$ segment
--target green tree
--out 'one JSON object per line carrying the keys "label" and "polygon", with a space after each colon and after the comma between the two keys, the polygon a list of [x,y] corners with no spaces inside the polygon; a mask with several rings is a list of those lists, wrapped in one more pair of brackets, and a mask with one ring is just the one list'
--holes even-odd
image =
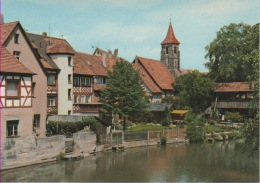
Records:
{"label": "green tree", "polygon": [[167,104],[165,107],[164,115],[164,119],[162,123],[163,126],[169,126],[171,121],[170,113]]}
{"label": "green tree", "polygon": [[[252,52],[248,54],[243,56],[242,58],[245,64],[244,65],[244,69],[247,74],[246,73],[247,77],[246,80],[252,83],[254,87],[253,90],[253,100],[251,100],[250,105],[252,107],[250,111],[252,118],[240,128],[240,131],[242,136],[245,140],[244,146],[243,149],[243,153],[247,151],[249,156],[259,152],[259,46],[256,46],[256,47]],[[254,33],[252,36],[252,39],[259,39],[259,24],[253,25]]]}
{"label": "green tree", "polygon": [[183,103],[181,104],[177,104],[182,107],[187,106],[188,106],[192,108],[194,112],[198,112],[205,109],[210,106],[211,98],[211,93],[213,85],[213,81],[208,77],[204,74],[193,71],[193,72],[177,77],[174,83],[173,82],[174,93],[179,102]]}
{"label": "green tree", "polygon": [[232,126],[233,128],[233,122],[237,121],[240,122],[243,120],[243,116],[238,112],[232,112],[226,111],[226,113],[224,114],[226,114],[225,118],[231,121]]}
{"label": "green tree", "polygon": [[191,112],[189,112],[186,116],[184,120],[187,126],[187,138],[189,138],[189,141],[192,142],[204,142],[207,138],[205,132],[206,132],[204,128],[206,120],[203,118],[202,117],[200,118],[195,114]]}
{"label": "green tree", "polygon": [[254,49],[258,49],[259,39],[259,24],[253,26],[243,23],[236,24],[232,22],[230,25],[226,25],[221,28],[217,33],[217,37],[205,48],[207,52],[205,58],[210,60],[204,65],[210,70],[209,76],[217,82],[241,82],[245,81],[248,75],[248,71],[253,67],[248,63],[245,62],[244,55],[250,55]]}
{"label": "green tree", "polygon": [[147,99],[145,97],[145,92],[143,92],[142,81],[138,71],[134,70],[134,69],[130,63],[126,61],[117,62],[113,67],[113,72],[108,71],[106,88],[103,89],[101,93],[100,101],[102,104],[101,112],[106,116],[110,116],[114,114],[120,114],[124,119],[124,130],[126,129],[125,118],[139,116],[145,113],[147,107],[146,103]]}
{"label": "green tree", "polygon": [[167,95],[167,96],[161,99],[161,103],[173,103],[174,101],[174,96],[172,95]]}

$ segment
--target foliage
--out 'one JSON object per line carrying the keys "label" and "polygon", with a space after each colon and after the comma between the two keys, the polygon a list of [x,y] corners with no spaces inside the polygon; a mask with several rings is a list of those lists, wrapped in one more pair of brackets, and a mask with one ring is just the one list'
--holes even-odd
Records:
{"label": "foliage", "polygon": [[254,119],[249,121],[249,122],[244,124],[240,129],[241,136],[245,139],[245,141],[244,146],[242,151],[244,152],[248,152],[248,155],[251,156],[254,154],[259,152],[259,121],[258,117]]}
{"label": "foliage", "polygon": [[186,106],[190,106],[194,111],[195,112],[201,112],[199,111],[206,109],[209,105],[210,107],[211,97],[211,93],[213,85],[213,81],[208,77],[204,74],[193,71],[187,74],[177,77],[174,83],[173,82],[174,93],[176,97],[178,104],[181,108]]}
{"label": "foliage", "polygon": [[60,152],[56,157],[56,160],[60,160],[65,158],[66,154],[64,152]]}
{"label": "foliage", "polygon": [[168,105],[166,105],[164,113],[164,119],[162,123],[163,126],[169,126],[171,122],[171,119],[169,110],[167,106]]}
{"label": "foliage", "polygon": [[170,127],[163,126],[159,125],[149,124],[139,124],[135,126],[133,126],[127,129],[127,131],[135,131],[133,132],[142,131],[146,131],[150,130],[148,131],[159,130],[166,129],[170,129]]}
{"label": "foliage", "polygon": [[[113,72],[108,71],[106,88],[102,89],[100,100],[102,104],[102,108],[100,109],[103,114],[107,116],[111,116],[113,114],[117,114],[121,115],[124,119],[130,117],[143,115],[146,111],[147,106],[146,104],[147,100],[145,96],[145,92],[143,92],[142,81],[139,72],[135,70],[129,62],[120,60],[122,62],[117,62],[113,67]],[[124,131],[125,129],[125,119],[124,121]]]}
{"label": "foliage", "polygon": [[[232,22],[230,25],[226,25],[221,28],[217,33],[217,37],[208,45],[206,47],[207,55],[206,53],[205,58],[209,59],[209,62],[205,63],[205,65],[210,71],[209,76],[217,82],[240,82],[244,81],[247,76],[248,72],[244,72],[244,70],[248,64],[246,64],[244,60],[244,56],[250,54],[253,50],[258,49],[259,39],[259,28],[257,24],[253,26],[243,23],[236,24]],[[252,66],[248,67],[251,68]]]}
{"label": "foliage", "polygon": [[167,141],[167,139],[165,135],[163,135],[160,140],[161,141],[161,145],[165,145]]}
{"label": "foliage", "polygon": [[137,121],[141,123],[146,123],[154,121],[154,115],[151,111],[147,111],[142,115],[138,116],[140,117],[135,117],[134,120],[132,116],[131,118],[132,120]]}
{"label": "foliage", "polygon": [[224,126],[206,126],[202,128],[205,129],[207,133],[214,132],[218,133],[219,132],[230,131],[237,130],[237,128],[236,127]]}
{"label": "foliage", "polygon": [[161,103],[173,103],[174,101],[174,96],[172,95],[169,95],[165,96],[165,97],[161,99]]}
{"label": "foliage", "polygon": [[207,138],[206,134],[205,133],[205,128],[202,128],[205,126],[205,122],[206,120],[202,118],[199,118],[196,114],[190,113],[191,114],[187,114],[184,120],[187,125],[187,137],[188,137],[190,142],[204,142]]}
{"label": "foliage", "polygon": [[238,112],[232,112],[226,111],[226,116],[225,114],[226,119],[230,120],[233,127],[233,122],[238,121],[236,122],[241,122],[243,120],[243,116]]}
{"label": "foliage", "polygon": [[89,126],[90,126],[90,130],[95,131],[101,127],[101,125],[96,119],[92,118],[87,118],[82,121],[71,122],[57,121],[49,121],[46,127],[47,129],[51,131],[53,135],[58,134],[62,134],[62,132],[66,133],[67,134],[72,134],[84,129],[84,127]]}
{"label": "foliage", "polygon": [[231,139],[236,139],[240,136],[239,135],[237,132],[231,131],[233,132],[228,133],[228,138]]}

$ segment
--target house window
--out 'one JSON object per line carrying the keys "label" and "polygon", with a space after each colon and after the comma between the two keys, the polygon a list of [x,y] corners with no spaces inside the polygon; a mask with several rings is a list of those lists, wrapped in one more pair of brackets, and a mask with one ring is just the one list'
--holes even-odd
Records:
{"label": "house window", "polygon": [[168,54],[168,47],[166,47],[166,54]]}
{"label": "house window", "polygon": [[18,96],[18,93],[19,81],[9,81],[8,79],[7,84],[7,96]]}
{"label": "house window", "polygon": [[89,96],[87,96],[86,101],[87,103],[91,103],[91,97]]}
{"label": "house window", "polygon": [[86,77],[82,77],[81,80],[81,85],[84,86],[90,85],[90,78]]}
{"label": "house window", "polygon": [[7,121],[7,137],[19,136],[18,135],[18,128],[19,120],[13,120],[11,121]]}
{"label": "house window", "polygon": [[48,85],[55,85],[55,76],[53,75],[49,76],[48,77]]}
{"label": "house window", "polygon": [[13,54],[19,61],[20,52],[16,51],[15,52],[14,50]]}
{"label": "house window", "polygon": [[97,77],[97,84],[105,84],[106,83],[106,79],[107,78],[103,77],[99,76],[101,77]]}
{"label": "house window", "polygon": [[70,73],[68,76],[68,83],[71,83],[72,82],[71,77],[72,77]]}
{"label": "house window", "polygon": [[55,97],[48,97],[48,106],[55,106]]}
{"label": "house window", "polygon": [[71,110],[68,110],[68,115],[71,115]]}
{"label": "house window", "polygon": [[68,57],[68,66],[72,66],[72,57]]}
{"label": "house window", "polygon": [[71,100],[71,89],[68,89],[68,99]]}
{"label": "house window", "polygon": [[81,103],[86,103],[86,96],[85,95],[81,95]]}
{"label": "house window", "polygon": [[18,44],[18,42],[19,34],[15,34],[14,37],[14,43]]}
{"label": "house window", "polygon": [[74,102],[75,104],[78,103],[78,96],[74,96]]}
{"label": "house window", "polygon": [[36,128],[40,128],[40,114],[36,114],[35,116],[34,114],[33,128],[35,129]]}
{"label": "house window", "polygon": [[79,86],[79,77],[75,77],[74,76],[73,81],[74,86]]}

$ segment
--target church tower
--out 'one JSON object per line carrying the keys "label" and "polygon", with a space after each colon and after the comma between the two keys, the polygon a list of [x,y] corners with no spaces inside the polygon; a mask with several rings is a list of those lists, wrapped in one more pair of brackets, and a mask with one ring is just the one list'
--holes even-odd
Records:
{"label": "church tower", "polygon": [[170,22],[168,30],[166,37],[161,44],[162,45],[161,52],[161,60],[166,66],[171,73],[175,76],[176,76],[176,72],[174,71],[180,71],[180,56],[179,45],[180,43],[176,38],[174,34],[171,22]]}

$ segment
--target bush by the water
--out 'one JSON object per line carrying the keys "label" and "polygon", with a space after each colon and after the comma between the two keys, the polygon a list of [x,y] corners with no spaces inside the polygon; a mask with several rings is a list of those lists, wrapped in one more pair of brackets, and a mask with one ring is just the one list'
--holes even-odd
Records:
{"label": "bush by the water", "polygon": [[161,140],[161,144],[164,145],[166,144],[167,140],[166,136],[163,135],[160,140]]}
{"label": "bush by the water", "polygon": [[53,135],[60,134],[62,134],[62,132],[69,133],[67,134],[72,134],[84,129],[84,127],[89,126],[91,131],[95,131],[101,127],[101,125],[96,119],[92,118],[87,118],[82,121],[71,122],[55,121],[49,121],[46,127],[47,129],[51,131]]}
{"label": "bush by the water", "polygon": [[56,160],[58,160],[65,159],[63,158],[67,155],[63,152],[61,152],[56,156]]}
{"label": "bush by the water", "polygon": [[232,132],[228,134],[228,138],[231,139],[236,139],[241,138],[240,134],[236,132]]}
{"label": "bush by the water", "polygon": [[190,142],[204,142],[207,138],[206,134],[205,133],[205,128],[203,128],[205,125],[205,120],[206,119],[197,117],[197,115],[192,113],[188,113],[184,120],[187,125],[187,137],[188,137]]}

